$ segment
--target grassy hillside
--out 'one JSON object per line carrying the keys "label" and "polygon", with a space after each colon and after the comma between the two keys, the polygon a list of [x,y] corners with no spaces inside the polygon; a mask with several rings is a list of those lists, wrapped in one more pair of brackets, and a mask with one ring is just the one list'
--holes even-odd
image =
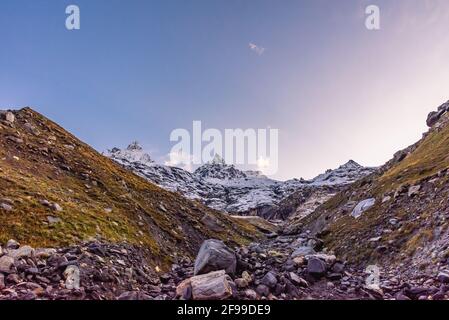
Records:
{"label": "grassy hillside", "polygon": [[[402,156],[391,160],[376,173],[357,182],[344,190],[321,206],[310,216],[294,227],[298,230],[310,230],[321,235],[328,249],[353,262],[362,263],[383,261],[392,263],[401,261],[405,258],[414,259],[423,255],[432,256],[435,263],[449,255],[449,241],[443,240],[448,238],[449,205],[447,200],[449,196],[449,187],[447,171],[449,167],[449,123],[448,115],[444,115],[438,124],[429,130],[420,141],[401,152]],[[352,209],[361,201],[370,198],[376,198],[376,204],[357,219],[351,216]],[[410,193],[411,187],[417,187],[418,191]],[[427,258],[427,263],[432,262]]]}
{"label": "grassy hillside", "polygon": [[[194,255],[202,241],[207,238],[218,238],[232,244],[241,244],[261,235],[253,227],[243,221],[236,221],[220,213],[188,200],[175,193],[167,192],[126,170],[85,144],[56,124],[29,108],[15,112],[16,121],[12,124],[5,121],[0,122],[0,204],[7,204],[0,211],[0,243],[13,238],[25,244],[36,246],[57,246],[71,244],[93,238],[99,238],[113,242],[126,242],[151,248],[155,261],[165,263],[179,255]],[[201,221],[206,214],[213,218],[223,231],[215,232]]]}

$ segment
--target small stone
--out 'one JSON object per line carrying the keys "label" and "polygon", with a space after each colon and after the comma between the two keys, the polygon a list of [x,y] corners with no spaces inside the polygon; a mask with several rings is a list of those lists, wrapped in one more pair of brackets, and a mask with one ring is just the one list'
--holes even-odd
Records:
{"label": "small stone", "polygon": [[317,258],[325,262],[326,264],[331,265],[336,261],[336,257],[335,255],[331,255],[320,253],[312,255],[309,256],[306,256],[306,259],[315,258]]}
{"label": "small stone", "polygon": [[235,282],[236,286],[241,289],[243,289],[247,287],[248,287],[248,283],[245,279],[241,278],[236,278],[234,282]]}
{"label": "small stone", "polygon": [[21,281],[18,275],[14,273],[10,274],[6,277],[6,282],[9,283],[17,284],[21,282]]}
{"label": "small stone", "polygon": [[296,266],[303,266],[305,263],[305,257],[303,256],[300,256],[293,258],[293,261]]}
{"label": "small stone", "polygon": [[251,300],[256,300],[257,298],[257,294],[254,290],[250,289],[246,289],[244,293],[246,298],[250,299]]}
{"label": "small stone", "polygon": [[260,296],[268,297],[268,296],[270,293],[269,287],[268,287],[265,285],[261,284],[257,286],[256,291]]}
{"label": "small stone", "polygon": [[50,225],[52,225],[60,222],[61,220],[60,218],[51,216],[47,216],[47,220]]}
{"label": "small stone", "polygon": [[298,276],[296,273],[292,272],[290,272],[289,275],[291,281],[296,284],[303,287],[308,287],[308,285],[307,281]]}
{"label": "small stone", "polygon": [[13,113],[8,111],[9,112],[6,112],[5,116],[5,120],[10,123],[14,123],[15,121],[15,115]]}
{"label": "small stone", "polygon": [[20,243],[19,243],[16,241],[12,239],[9,239],[7,243],[5,248],[9,250],[10,249],[18,249],[20,247]]}
{"label": "small stone", "polygon": [[269,271],[261,280],[261,284],[262,284],[272,289],[276,286],[277,282],[276,274],[272,271]]}
{"label": "small stone", "polygon": [[398,219],[394,218],[392,218],[389,220],[389,224],[393,225],[391,226],[396,226],[398,223]]}
{"label": "small stone", "polygon": [[336,262],[332,267],[332,272],[337,273],[341,273],[343,272],[345,267],[344,263],[340,262]]}
{"label": "small stone", "polygon": [[437,277],[438,281],[442,283],[449,283],[449,272],[445,271],[443,271],[439,273]]}
{"label": "small stone", "polygon": [[45,259],[49,258],[51,256],[57,252],[56,249],[48,248],[38,248],[37,250],[36,248],[34,254],[36,258]]}
{"label": "small stone", "polygon": [[358,218],[365,212],[373,206],[375,205],[375,200],[374,198],[370,198],[362,201],[358,203],[356,207],[353,210],[351,214],[354,218]]}
{"label": "small stone", "polygon": [[0,290],[3,290],[5,287],[5,281],[4,276],[1,272],[0,275]]}
{"label": "small stone", "polygon": [[53,209],[53,210],[58,212],[63,211],[63,209],[58,203],[54,203],[50,205],[50,208]]}
{"label": "small stone", "polygon": [[80,271],[78,267],[74,265],[69,265],[65,270],[63,274],[65,279],[66,279],[65,284],[66,288],[70,290],[74,290],[72,289],[79,290],[80,288]]}
{"label": "small stone", "polygon": [[249,272],[245,271],[243,271],[242,274],[242,279],[244,279],[248,284],[252,282],[252,277]]}
{"label": "small stone", "polygon": [[299,257],[303,257],[309,255],[315,254],[315,250],[311,247],[306,246],[302,246],[302,247],[297,248],[291,255],[292,258]]}
{"label": "small stone", "polygon": [[421,188],[420,184],[415,186],[411,186],[408,191],[408,196],[411,197],[418,195]]}
{"label": "small stone", "polygon": [[0,209],[2,209],[8,212],[12,211],[13,209],[14,208],[10,205],[5,203],[1,203],[0,205]]}
{"label": "small stone", "polygon": [[34,251],[34,250],[32,247],[28,246],[23,246],[17,249],[12,249],[8,251],[8,255],[13,258],[17,259],[25,257],[30,257],[33,255]]}
{"label": "small stone", "polygon": [[312,258],[308,260],[307,270],[309,274],[315,277],[322,277],[326,272],[326,266],[325,262],[318,258],[313,258],[315,257]]}

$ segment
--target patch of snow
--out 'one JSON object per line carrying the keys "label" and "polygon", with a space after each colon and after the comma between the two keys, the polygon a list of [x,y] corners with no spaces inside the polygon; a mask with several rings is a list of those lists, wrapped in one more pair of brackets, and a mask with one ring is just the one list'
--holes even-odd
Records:
{"label": "patch of snow", "polygon": [[222,158],[216,155],[213,160],[198,168],[192,173],[180,168],[155,163],[137,142],[133,142],[125,149],[114,148],[108,151],[106,155],[120,164],[144,178],[167,190],[181,193],[187,198],[200,200],[211,208],[232,213],[246,213],[253,209],[276,205],[283,199],[302,188],[313,186],[338,185],[349,184],[366,175],[373,172],[373,168],[364,168],[352,160],[335,170],[329,170],[325,173],[311,180],[294,179],[283,182],[271,179],[256,171],[243,171],[236,168],[232,165],[227,165]]}

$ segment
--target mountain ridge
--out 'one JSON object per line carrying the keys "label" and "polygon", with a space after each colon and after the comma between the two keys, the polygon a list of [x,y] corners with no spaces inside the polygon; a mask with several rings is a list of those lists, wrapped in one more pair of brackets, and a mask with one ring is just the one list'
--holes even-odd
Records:
{"label": "mountain ridge", "polygon": [[[247,242],[262,235],[249,224],[227,217],[216,211],[167,191],[130,172],[84,143],[55,123],[29,108],[3,113],[0,122],[0,243],[12,238],[36,246],[52,246],[67,245],[96,238],[114,242],[125,242],[150,248],[153,253],[154,263],[165,265],[182,254],[193,256],[203,240],[214,237],[237,244]],[[221,232],[214,231],[210,226],[211,221],[223,226]]]}
{"label": "mountain ridge", "polygon": [[[327,171],[311,180],[295,179],[284,181],[273,180],[256,171],[243,171],[232,165],[228,165],[221,157],[217,156],[210,162],[202,165],[193,172],[189,172],[180,168],[162,165],[146,159],[152,158],[143,152],[141,146],[135,151],[129,146],[125,149],[114,148],[105,153],[111,158],[137,174],[168,190],[177,191],[189,198],[199,200],[212,208],[234,214],[267,216],[266,211],[272,210],[284,199],[295,192],[301,189],[326,186],[342,186],[353,182],[374,171],[376,168],[366,168],[351,160],[336,169]],[[145,157],[144,161],[139,161],[141,157]]]}

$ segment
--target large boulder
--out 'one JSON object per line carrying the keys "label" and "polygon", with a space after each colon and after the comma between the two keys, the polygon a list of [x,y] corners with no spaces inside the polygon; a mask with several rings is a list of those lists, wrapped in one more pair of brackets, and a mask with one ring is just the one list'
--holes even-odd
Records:
{"label": "large boulder", "polygon": [[1,257],[0,258],[0,272],[3,273],[9,273],[12,271],[14,264],[14,258],[13,258],[9,256],[5,255]]}
{"label": "large boulder", "polygon": [[23,246],[17,249],[12,249],[8,250],[8,255],[13,258],[17,259],[26,257],[30,257],[34,254],[34,250],[32,247],[28,246]]}
{"label": "large boulder", "polygon": [[223,300],[231,297],[233,293],[231,285],[231,279],[224,270],[220,270],[209,273],[192,277],[181,282],[176,289],[177,295],[185,299],[202,300]]}
{"label": "large boulder", "polygon": [[353,210],[351,214],[354,218],[359,218],[362,214],[373,206],[374,206],[375,202],[375,199],[373,198],[368,198],[370,199],[366,199],[358,203],[356,207]]}
{"label": "large boulder", "polygon": [[8,111],[0,111],[0,119],[4,120],[10,123],[14,123],[15,121],[15,116],[12,112]]}
{"label": "large boulder", "polygon": [[314,249],[312,247],[306,246],[301,246],[294,250],[294,251],[291,255],[292,258],[300,257],[304,257],[310,255],[312,255],[316,253]]}
{"label": "large boulder", "polygon": [[436,124],[443,114],[449,111],[449,101],[440,106],[437,111],[432,111],[434,112],[429,113],[427,120],[427,124],[429,127],[433,127]]}
{"label": "large boulder", "polygon": [[310,275],[318,278],[324,276],[326,272],[327,267],[325,262],[318,258],[313,257],[308,260],[307,270]]}
{"label": "large boulder", "polygon": [[229,248],[220,240],[210,239],[212,240],[206,240],[202,245],[196,258],[194,268],[194,275],[206,274],[213,271],[222,270],[229,274],[234,274],[236,270],[237,260],[235,253]]}

